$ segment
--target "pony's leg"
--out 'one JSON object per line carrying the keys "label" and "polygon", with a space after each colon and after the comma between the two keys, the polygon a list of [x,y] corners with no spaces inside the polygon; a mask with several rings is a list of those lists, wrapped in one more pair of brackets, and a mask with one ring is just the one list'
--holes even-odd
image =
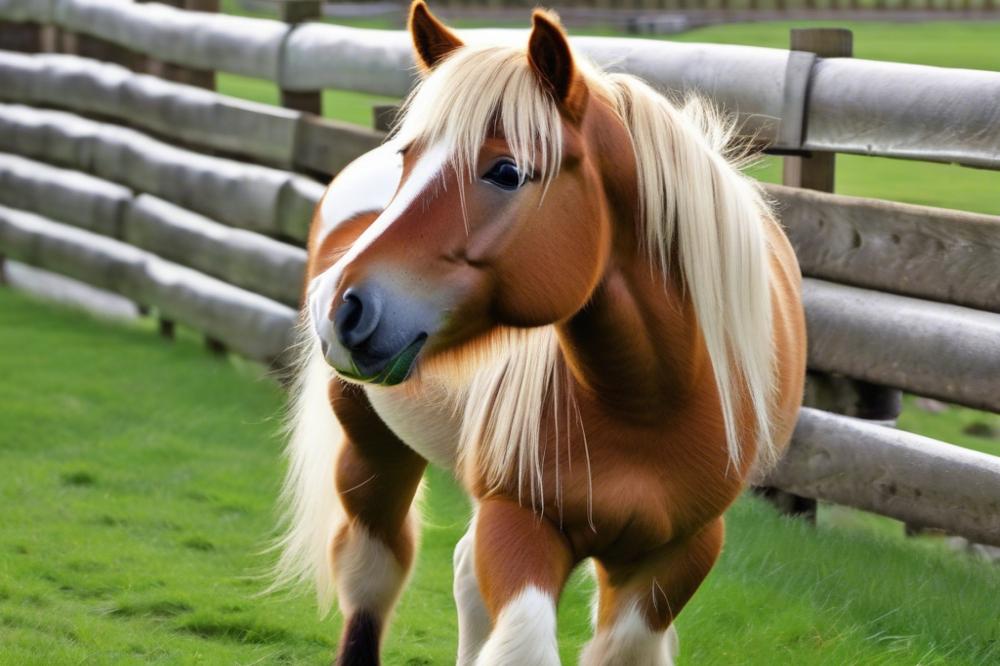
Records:
{"label": "pony's leg", "polygon": [[416,550],[418,519],[410,507],[427,463],[396,437],[375,413],[362,390],[335,380],[330,386],[331,402],[347,437],[336,464],[336,485],[347,519],[336,532],[332,545],[333,565],[340,609],[345,619],[336,664],[345,666],[378,664],[381,637],[394,605],[405,584]]}
{"label": "pony's leg", "polygon": [[692,536],[651,551],[642,560],[624,565],[598,562],[596,567],[599,587],[595,623],[595,636],[581,654],[580,666],[672,666],[678,650],[678,637],[672,622],[713,567],[721,549],[723,538],[723,525],[721,517]]}
{"label": "pony's leg", "polygon": [[453,588],[458,617],[459,636],[457,666],[472,666],[491,631],[491,618],[483,600],[475,570],[475,517],[468,530],[456,546],[454,553],[454,583]]}
{"label": "pony's leg", "polygon": [[475,570],[484,603],[492,621],[493,628],[476,661],[478,666],[547,666],[559,664],[558,648],[556,636],[556,602],[572,567],[573,557],[565,537],[548,521],[514,501],[500,498],[491,498],[481,502],[476,523],[475,538]]}

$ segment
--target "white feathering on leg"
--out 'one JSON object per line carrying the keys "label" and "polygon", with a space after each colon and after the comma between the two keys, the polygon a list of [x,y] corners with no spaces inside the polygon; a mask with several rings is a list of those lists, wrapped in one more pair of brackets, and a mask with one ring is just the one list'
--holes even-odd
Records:
{"label": "white feathering on leg", "polygon": [[649,627],[637,606],[632,605],[618,617],[610,630],[599,631],[584,649],[580,659],[580,666],[673,666],[679,647],[677,632],[673,624],[665,632],[655,632]]}
{"label": "white feathering on leg", "polygon": [[351,525],[343,540],[338,539],[334,547],[334,569],[339,608],[348,617],[357,611],[367,611],[374,614],[384,623],[406,581],[407,572],[386,545],[358,523]]}
{"label": "white feathering on leg", "polygon": [[475,518],[472,525],[456,546],[454,553],[454,596],[458,613],[459,640],[457,666],[470,666],[475,663],[477,657],[491,630],[491,619],[482,597],[475,571],[474,545],[475,541]]}
{"label": "white feathering on leg", "polygon": [[550,596],[534,586],[528,586],[501,610],[492,633],[483,648],[476,663],[479,666],[556,666],[560,664],[556,634],[556,611],[554,601]]}

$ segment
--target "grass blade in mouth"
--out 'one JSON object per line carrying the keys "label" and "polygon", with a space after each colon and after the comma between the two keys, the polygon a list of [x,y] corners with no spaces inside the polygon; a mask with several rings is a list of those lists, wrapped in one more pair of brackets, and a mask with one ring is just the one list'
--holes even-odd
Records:
{"label": "grass blade in mouth", "polygon": [[421,334],[397,356],[391,361],[389,365],[374,381],[387,386],[395,385],[400,383],[408,377],[414,361],[427,338],[427,334]]}

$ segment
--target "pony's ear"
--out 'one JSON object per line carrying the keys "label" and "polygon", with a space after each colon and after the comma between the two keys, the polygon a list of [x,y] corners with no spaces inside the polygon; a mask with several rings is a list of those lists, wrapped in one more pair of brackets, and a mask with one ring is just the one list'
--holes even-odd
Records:
{"label": "pony's ear", "polygon": [[587,100],[586,87],[576,69],[566,34],[553,14],[543,10],[536,10],[533,14],[533,28],[529,39],[528,54],[530,65],[541,83],[553,96],[557,103],[572,117],[580,118]]}
{"label": "pony's ear", "polygon": [[415,0],[411,6],[408,26],[413,39],[417,62],[424,73],[428,72],[442,59],[459,47],[463,46],[463,42],[450,30],[435,17],[430,12],[424,0]]}

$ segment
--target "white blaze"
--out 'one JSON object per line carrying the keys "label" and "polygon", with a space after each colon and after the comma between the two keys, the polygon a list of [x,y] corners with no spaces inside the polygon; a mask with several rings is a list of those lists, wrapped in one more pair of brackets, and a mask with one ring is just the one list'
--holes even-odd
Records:
{"label": "white blaze", "polygon": [[399,186],[403,165],[398,142],[390,141],[357,158],[339,173],[329,186],[320,208],[321,228],[317,239],[320,243],[332,231],[345,222],[362,213],[385,210]]}
{"label": "white blaze", "polygon": [[[351,366],[349,354],[338,342],[328,315],[344,269],[381,236],[430,187],[434,187],[448,158],[448,151],[444,145],[439,144],[427,150],[416,164],[412,172],[395,195],[381,213],[357,239],[348,252],[336,263],[310,283],[307,297],[308,309],[314,329],[321,340],[327,343],[326,361],[337,368],[346,369]],[[372,208],[358,208],[362,204],[339,206],[333,196],[342,196],[333,190],[332,184],[322,207],[322,216],[325,233],[347,219]],[[374,188],[365,192],[365,196],[371,194],[374,201]],[[350,192],[344,192],[345,200],[350,200]],[[345,216],[344,211],[355,211]],[[388,158],[383,152],[382,159]]]}

